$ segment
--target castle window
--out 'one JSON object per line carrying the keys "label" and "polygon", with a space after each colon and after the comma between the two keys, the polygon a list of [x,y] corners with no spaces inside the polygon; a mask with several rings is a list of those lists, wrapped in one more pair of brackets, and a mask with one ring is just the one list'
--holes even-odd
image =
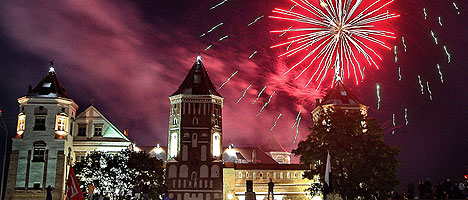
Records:
{"label": "castle window", "polygon": [[290,178],[290,174],[291,173],[287,172],[287,178],[290,179],[291,177]]}
{"label": "castle window", "polygon": [[242,172],[239,172],[238,174],[238,178],[241,179],[242,179]]}
{"label": "castle window", "polygon": [[298,178],[297,173],[296,171],[294,174],[294,178],[297,179]]}
{"label": "castle window", "polygon": [[191,176],[191,180],[197,180],[197,173],[196,172],[192,172]]}
{"label": "castle window", "polygon": [[81,136],[87,136],[87,125],[85,124],[79,124],[78,127],[78,134],[76,135]]}
{"label": "castle window", "polygon": [[284,177],[284,173],[282,171],[280,174],[280,179],[283,179]]}
{"label": "castle window", "polygon": [[193,121],[193,125],[198,125],[198,123],[199,123],[197,118],[194,118]]}
{"label": "castle window", "polygon": [[219,176],[219,172],[220,170],[218,165],[212,165],[211,170],[211,177],[214,178],[218,178]]}
{"label": "castle window", "polygon": [[214,133],[213,136],[213,156],[216,157],[220,156],[221,152],[221,137],[219,133]]}
{"label": "castle window", "polygon": [[94,136],[102,136],[103,126],[104,125],[95,125],[94,130]]}
{"label": "castle window", "polygon": [[202,165],[200,168],[200,178],[208,178],[208,176],[209,170],[207,165]]}
{"label": "castle window", "polygon": [[201,156],[200,154],[201,158],[201,161],[206,161],[207,159],[207,149],[206,145],[202,145],[201,150]]}
{"label": "castle window", "polygon": [[192,136],[192,147],[195,148],[196,148],[198,144],[197,135],[195,132]]}
{"label": "castle window", "polygon": [[249,172],[246,172],[246,178],[249,178]]}
{"label": "castle window", "polygon": [[178,123],[178,122],[177,118],[174,118],[173,121],[173,125],[177,125]]}
{"label": "castle window", "polygon": [[45,158],[45,153],[46,143],[42,141],[37,141],[33,143],[33,157],[32,162],[44,162]]}
{"label": "castle window", "polygon": [[46,129],[45,123],[46,121],[46,117],[44,116],[36,116],[35,119],[35,124],[33,130],[38,131],[45,131]]}
{"label": "castle window", "polygon": [[256,172],[253,172],[253,179],[257,178],[256,177]]}
{"label": "castle window", "polygon": [[22,135],[24,133],[25,127],[25,121],[26,115],[25,115],[22,113],[20,113],[18,117],[17,132],[18,135]]}
{"label": "castle window", "polygon": [[56,120],[55,129],[57,133],[57,134],[62,135],[66,135],[64,134],[68,133],[68,117],[63,113],[61,114],[56,116]]}
{"label": "castle window", "polygon": [[261,179],[263,179],[263,172],[260,172],[259,177]]}
{"label": "castle window", "polygon": [[170,157],[174,158],[175,157],[177,156],[178,148],[178,134],[174,132],[174,133],[171,134],[170,149]]}

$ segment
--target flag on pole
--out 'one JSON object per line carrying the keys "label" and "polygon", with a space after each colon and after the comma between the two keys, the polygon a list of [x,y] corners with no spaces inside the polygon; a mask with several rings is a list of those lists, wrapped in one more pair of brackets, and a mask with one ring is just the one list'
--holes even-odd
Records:
{"label": "flag on pole", "polygon": [[84,200],[81,190],[79,186],[78,181],[76,177],[72,167],[70,167],[69,173],[66,184],[66,191],[65,189],[66,199],[69,200]]}
{"label": "flag on pole", "polygon": [[327,186],[330,186],[330,176],[331,168],[331,164],[330,159],[331,161],[331,157],[329,153],[329,151],[327,155],[327,160],[325,172],[325,181],[327,184]]}

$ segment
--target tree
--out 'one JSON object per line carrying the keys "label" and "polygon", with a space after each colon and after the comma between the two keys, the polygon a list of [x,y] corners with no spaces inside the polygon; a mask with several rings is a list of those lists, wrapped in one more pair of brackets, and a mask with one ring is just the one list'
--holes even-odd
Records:
{"label": "tree", "polygon": [[351,199],[362,198],[369,199],[373,196],[377,197],[385,195],[395,189],[399,182],[396,179],[396,174],[397,166],[399,162],[396,157],[399,153],[399,149],[391,147],[383,142],[383,137],[382,130],[376,119],[370,119],[358,112],[346,111],[339,109],[333,109],[321,113],[310,130],[311,131],[306,140],[300,142],[297,149],[292,151],[296,156],[300,156],[301,163],[312,165],[312,169],[305,173],[304,177],[315,181],[320,176],[318,183],[312,185],[308,190],[312,196],[321,195],[327,188],[323,181],[328,151],[331,156],[331,169],[332,173],[331,184],[333,192],[344,199]]}
{"label": "tree", "polygon": [[80,162],[76,162],[73,167],[80,185],[84,188],[89,184],[93,184],[98,192],[102,194],[109,194],[112,196],[122,196],[126,195],[127,191],[133,189],[136,184],[138,184],[141,190],[148,193],[152,199],[160,199],[161,190],[160,189],[164,183],[164,175],[163,162],[145,152],[135,152],[127,150],[125,150],[115,153],[96,151],[92,152]]}

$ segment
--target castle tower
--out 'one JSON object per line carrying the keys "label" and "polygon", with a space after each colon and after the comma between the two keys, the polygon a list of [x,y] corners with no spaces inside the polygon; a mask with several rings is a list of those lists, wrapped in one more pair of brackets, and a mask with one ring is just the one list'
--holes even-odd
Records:
{"label": "castle tower", "polygon": [[54,199],[63,199],[66,175],[68,172],[69,160],[72,156],[71,148],[73,144],[73,139],[70,133],[78,106],[68,95],[58,79],[52,63],[52,65],[47,75],[33,88],[29,88],[28,94],[22,97],[18,98],[19,110],[17,128],[17,134],[13,141],[10,165],[8,175],[6,199],[45,199],[46,193],[46,189],[49,185],[55,188],[53,193]]}
{"label": "castle tower", "polygon": [[222,163],[222,117],[223,97],[219,94],[211,81],[199,55],[183,82],[179,87],[177,91],[169,97],[171,105],[169,125],[166,182],[169,189],[169,198],[176,200],[185,200],[192,199],[203,200],[222,199],[223,190]]}
{"label": "castle tower", "polygon": [[345,86],[341,80],[338,80],[335,84],[333,88],[328,91],[326,95],[322,100],[316,99],[316,105],[315,109],[311,112],[313,117],[313,120],[316,121],[320,113],[325,111],[325,112],[331,109],[336,108],[353,112],[360,112],[364,115],[368,116],[367,115],[368,106],[364,105],[361,101],[357,99],[351,91]]}

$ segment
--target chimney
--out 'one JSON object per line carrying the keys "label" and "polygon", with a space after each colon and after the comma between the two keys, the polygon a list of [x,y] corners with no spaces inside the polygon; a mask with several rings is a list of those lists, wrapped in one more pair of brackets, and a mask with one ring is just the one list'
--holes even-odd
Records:
{"label": "chimney", "polygon": [[127,137],[129,137],[128,133],[128,129],[126,128],[124,128],[124,133],[123,134]]}
{"label": "chimney", "polygon": [[257,162],[256,157],[256,151],[254,148],[252,151],[252,163],[256,163]]}
{"label": "chimney", "polygon": [[316,107],[318,107],[320,103],[320,99],[317,98],[316,101]]}
{"label": "chimney", "polygon": [[28,94],[31,93],[32,89],[32,85],[29,85],[28,88]]}

